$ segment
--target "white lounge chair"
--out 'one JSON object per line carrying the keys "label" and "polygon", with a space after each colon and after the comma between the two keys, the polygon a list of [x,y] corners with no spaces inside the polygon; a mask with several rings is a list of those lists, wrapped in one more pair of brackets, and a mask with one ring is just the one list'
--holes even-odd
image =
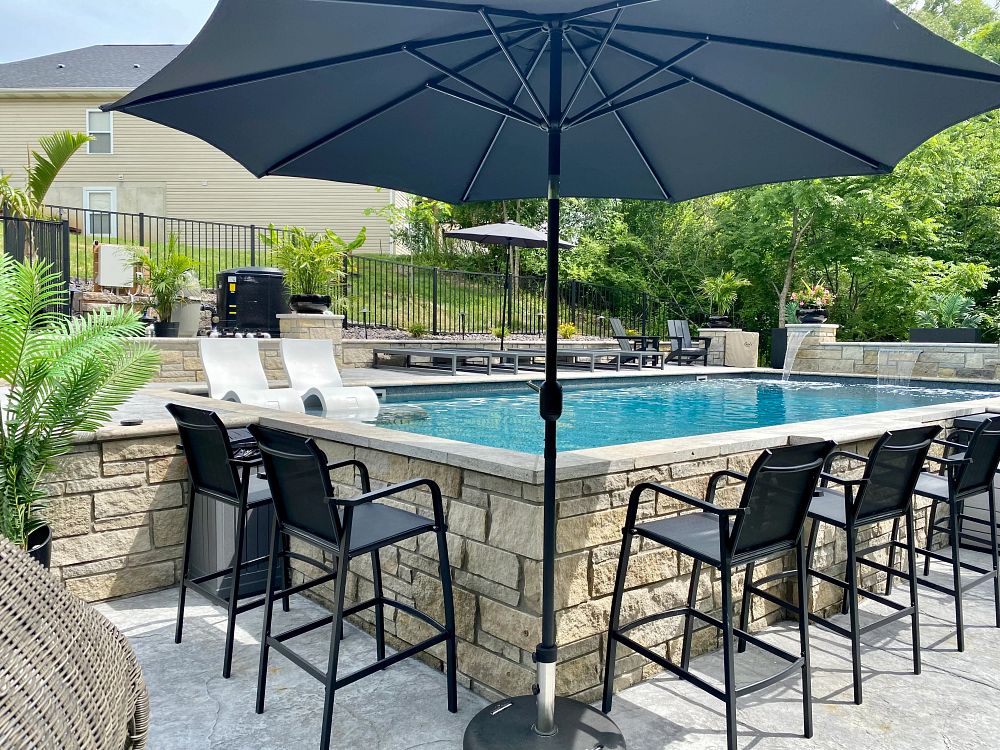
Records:
{"label": "white lounge chair", "polygon": [[336,363],[332,342],[328,340],[281,339],[280,346],[283,363],[290,385],[308,408],[319,408],[327,417],[369,420],[375,420],[379,411],[379,402],[376,394],[371,388],[364,386],[344,386]]}
{"label": "white lounge chair", "polygon": [[226,338],[200,338],[199,351],[211,398],[300,413],[305,411],[302,400],[293,388],[270,388],[260,358],[258,342],[254,339]]}

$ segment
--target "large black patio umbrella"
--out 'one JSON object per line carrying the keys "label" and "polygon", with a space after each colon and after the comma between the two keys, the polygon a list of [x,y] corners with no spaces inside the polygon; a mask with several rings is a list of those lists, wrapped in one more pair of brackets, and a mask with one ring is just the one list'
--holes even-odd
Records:
{"label": "large black patio umbrella", "polygon": [[[548,238],[546,233],[522,225],[512,221],[502,222],[446,231],[445,236],[450,238],[461,239],[481,244],[491,244],[504,245],[507,249],[504,274],[503,297],[501,308],[501,322],[500,351],[504,349],[505,334],[508,330],[508,314],[512,315],[511,309],[513,305],[511,297],[511,258],[514,248],[543,248],[547,246]],[[571,248],[574,244],[560,239],[559,244],[560,248]]]}
{"label": "large black patio umbrella", "polygon": [[221,0],[202,32],[174,61],[112,107],[195,135],[229,154],[257,176],[282,175],[380,185],[452,202],[548,196],[546,368],[539,409],[545,423],[542,640],[537,649],[537,700],[526,696],[495,704],[478,716],[466,734],[466,747],[616,748],[624,745],[613,724],[594,709],[555,696],[556,630],[554,612],[556,425],[563,406],[556,368],[559,195],[680,200],[754,184],[827,176],[886,173],[917,144],[953,123],[1000,106],[1000,68],[933,35],[883,0],[274,0]]}

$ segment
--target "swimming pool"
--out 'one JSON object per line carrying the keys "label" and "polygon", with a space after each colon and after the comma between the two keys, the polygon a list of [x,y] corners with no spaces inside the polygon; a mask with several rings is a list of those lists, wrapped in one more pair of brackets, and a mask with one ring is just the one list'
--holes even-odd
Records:
{"label": "swimming pool", "polygon": [[[559,423],[559,450],[572,450],[713,433],[985,398],[997,395],[994,390],[966,387],[895,387],[851,380],[782,381],[756,378],[714,378],[707,380],[673,378],[614,386],[564,383],[564,411]],[[376,424],[392,429],[530,453],[542,452],[543,425],[538,415],[538,396],[525,385],[482,386],[470,391],[437,392],[423,397],[412,391],[391,395]]]}

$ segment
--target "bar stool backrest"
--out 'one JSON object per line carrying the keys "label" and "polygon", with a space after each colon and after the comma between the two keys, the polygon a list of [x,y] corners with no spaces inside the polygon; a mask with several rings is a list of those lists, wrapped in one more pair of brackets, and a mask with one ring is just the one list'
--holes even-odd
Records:
{"label": "bar stool backrest", "polygon": [[194,492],[237,501],[239,496],[239,481],[236,467],[232,462],[233,453],[227,430],[216,412],[173,403],[165,406],[176,421]]}
{"label": "bar stool backrest", "polygon": [[860,521],[868,521],[884,517],[897,516],[906,511],[912,499],[912,494],[932,442],[941,429],[937,424],[887,432],[877,441],[869,455],[863,477],[865,481],[855,498],[856,518]]}
{"label": "bar stool backrest", "polygon": [[798,541],[806,515],[826,457],[836,445],[832,440],[769,449],[764,451],[749,471],[740,506],[745,512],[736,518],[730,537],[730,548],[734,557],[749,553],[778,552],[794,548]]}
{"label": "bar stool backrest", "polygon": [[313,439],[280,430],[252,424],[249,429],[258,443],[278,522],[283,532],[290,532],[304,538],[313,537],[339,545],[343,532],[342,521],[338,512],[326,502],[334,493],[326,467],[328,458]]}
{"label": "bar stool backrest", "polygon": [[956,480],[958,494],[964,496],[988,491],[1000,464],[1000,414],[982,422],[976,429],[969,441],[966,456],[972,462],[962,465],[958,470]]}

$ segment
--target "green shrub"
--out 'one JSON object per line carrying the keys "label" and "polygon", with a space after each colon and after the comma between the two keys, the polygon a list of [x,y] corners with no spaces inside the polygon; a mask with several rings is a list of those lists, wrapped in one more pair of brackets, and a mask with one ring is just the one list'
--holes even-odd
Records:
{"label": "green shrub", "polygon": [[421,338],[425,336],[429,333],[429,329],[426,325],[416,322],[410,324],[406,330],[409,334],[415,338]]}
{"label": "green shrub", "polygon": [[923,309],[919,310],[916,315],[918,327],[935,328],[977,327],[983,320],[982,314],[975,309],[975,303],[973,299],[960,293],[955,292],[946,294],[939,293],[931,294]]}
{"label": "green shrub", "polygon": [[491,329],[492,336],[499,338],[506,336],[508,332],[507,332],[505,328],[500,326],[496,326]]}
{"label": "green shrub", "polygon": [[564,339],[569,339],[573,337],[577,334],[577,329],[575,325],[571,323],[563,323],[558,326],[558,337]]}

